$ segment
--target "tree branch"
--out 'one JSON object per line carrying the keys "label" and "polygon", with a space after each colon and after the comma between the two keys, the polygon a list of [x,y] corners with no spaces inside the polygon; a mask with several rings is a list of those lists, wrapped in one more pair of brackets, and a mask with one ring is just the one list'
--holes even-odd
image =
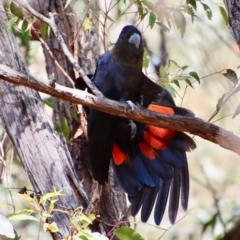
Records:
{"label": "tree branch", "polygon": [[18,72],[4,65],[0,64],[0,78],[12,83],[25,86],[61,99],[72,102],[84,105],[88,107],[122,117],[132,119],[136,121],[177,131],[182,131],[191,133],[219,145],[224,148],[232,151],[239,155],[240,155],[240,138],[232,133],[216,125],[195,117],[189,117],[174,115],[173,116],[160,114],[138,107],[133,112],[129,105],[120,103],[103,97],[97,97],[86,92],[75,89],[68,88],[55,83],[51,83],[50,81],[36,79],[32,76]]}

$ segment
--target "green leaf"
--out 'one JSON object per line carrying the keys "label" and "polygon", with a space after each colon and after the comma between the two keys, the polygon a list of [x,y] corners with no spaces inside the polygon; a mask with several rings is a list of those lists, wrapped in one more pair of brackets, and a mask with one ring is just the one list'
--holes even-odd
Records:
{"label": "green leaf", "polygon": [[161,22],[156,22],[157,25],[161,27],[160,28],[164,31],[169,31],[169,28]]}
{"label": "green leaf", "polygon": [[35,211],[32,209],[20,209],[22,210],[18,210],[15,215],[20,214],[25,214],[30,215],[34,213]]}
{"label": "green leaf", "polygon": [[84,29],[84,31],[85,31],[89,30],[91,26],[91,22],[90,18],[85,18],[84,21],[83,25]]}
{"label": "green leaf", "polygon": [[47,199],[51,198],[62,195],[62,190],[58,191],[57,192],[55,188],[54,187],[54,192],[51,192],[44,195],[40,198],[40,203],[45,204],[46,200],[49,200]]}
{"label": "green leaf", "polygon": [[190,80],[189,79],[185,79],[185,81],[187,84],[188,85],[193,88],[194,88]]}
{"label": "green leaf", "polygon": [[223,77],[224,76],[228,79],[235,85],[239,82],[238,81],[237,74],[235,73],[236,72],[230,69],[226,69],[226,73],[223,73]]}
{"label": "green leaf", "polygon": [[10,5],[10,9],[13,15],[17,16],[19,19],[23,20],[24,15],[23,14],[22,8],[16,3],[13,1],[12,1]]}
{"label": "green leaf", "polygon": [[180,86],[179,81],[175,79],[174,81],[173,79],[173,82],[176,86],[180,88]]}
{"label": "green leaf", "polygon": [[83,235],[78,236],[81,238],[79,239],[85,240],[89,240],[89,238]]}
{"label": "green leaf", "polygon": [[43,39],[46,39],[48,34],[48,26],[45,22],[41,22],[40,26],[41,36]]}
{"label": "green leaf", "polygon": [[221,6],[219,6],[219,9],[223,19],[226,25],[228,25],[228,15],[225,9],[226,8],[224,8]]}
{"label": "green leaf", "polygon": [[186,20],[183,14],[181,13],[183,12],[178,11],[174,11],[173,14],[173,18],[175,23],[177,27],[177,29],[180,29],[181,33],[182,38],[186,30]]}
{"label": "green leaf", "polygon": [[45,99],[43,100],[44,104],[45,104],[49,107],[53,109],[55,109],[54,105],[52,104],[51,99]]}
{"label": "green leaf", "polygon": [[200,84],[200,79],[198,75],[195,71],[191,71],[193,72],[189,72],[190,77],[191,76],[195,79],[196,79],[199,84]]}
{"label": "green leaf", "polygon": [[206,4],[201,2],[202,6],[203,6],[204,10],[206,13],[209,20],[213,19],[212,18],[212,11],[208,5]]}
{"label": "green leaf", "polygon": [[114,231],[114,235],[118,237],[121,240],[144,240],[144,239],[139,233],[135,232],[132,228],[126,227],[121,227],[119,228]]}
{"label": "green leaf", "polygon": [[29,43],[30,38],[29,29],[29,25],[27,21],[25,19],[22,24],[22,32],[24,41],[26,45]]}
{"label": "green leaf", "polygon": [[48,231],[52,232],[52,233],[60,231],[59,230],[57,224],[54,222],[50,223],[46,223],[46,221],[43,225],[43,229],[46,231]]}
{"label": "green leaf", "polygon": [[188,6],[187,4],[185,8],[186,13],[190,15],[193,23],[195,15],[193,8]]}
{"label": "green leaf", "polygon": [[176,97],[175,90],[169,83],[166,87],[166,89],[170,92],[173,97]]}
{"label": "green leaf", "polygon": [[78,123],[79,123],[79,118],[75,109],[71,109],[70,112],[73,119]]}
{"label": "green leaf", "polygon": [[197,7],[196,0],[187,0],[186,3],[190,5],[196,10],[197,10]]}
{"label": "green leaf", "polygon": [[68,122],[66,117],[62,116],[61,115],[62,130],[63,135],[68,143],[70,140],[69,141],[70,130]]}
{"label": "green leaf", "polygon": [[148,53],[147,49],[144,49],[143,63],[143,67],[146,72],[148,67],[149,66],[149,62]]}
{"label": "green leaf", "polygon": [[0,214],[0,235],[2,235],[12,239],[13,238],[15,238],[15,235],[13,226],[11,222],[4,216]]}
{"label": "green leaf", "polygon": [[108,15],[107,14],[107,19],[114,23],[114,20]]}
{"label": "green leaf", "polygon": [[143,5],[144,5],[149,9],[153,10],[155,7],[153,3],[151,2],[146,0],[142,0]]}
{"label": "green leaf", "polygon": [[17,22],[18,18],[17,16],[11,16],[7,23],[7,32],[9,33],[12,29],[15,23]]}
{"label": "green leaf", "polygon": [[24,32],[28,30],[28,23],[25,19],[22,23],[22,31]]}
{"label": "green leaf", "polygon": [[181,68],[183,71],[189,67],[186,65],[184,66],[181,67]]}
{"label": "green leaf", "polygon": [[206,231],[208,227],[212,227],[212,229],[213,229],[216,223],[217,218],[218,214],[216,214],[218,213],[214,214],[210,220],[203,224],[202,233],[202,234]]}
{"label": "green leaf", "polygon": [[48,212],[51,213],[53,211],[55,204],[57,201],[56,199],[52,199],[50,202]]}
{"label": "green leaf", "polygon": [[152,29],[156,21],[156,16],[154,12],[152,10],[149,16],[149,24],[151,29]]}
{"label": "green leaf", "polygon": [[181,75],[177,75],[179,76],[175,76],[171,79],[174,80],[175,80],[175,79],[179,81],[184,80],[184,82],[187,78],[189,81],[190,77],[191,76]]}
{"label": "green leaf", "polygon": [[138,12],[140,16],[141,20],[143,20],[144,16],[145,18],[143,11],[143,9],[141,1],[137,1],[137,4]]}
{"label": "green leaf", "polygon": [[22,221],[26,220],[37,221],[39,220],[35,217],[30,215],[24,214],[13,214],[15,215],[11,215],[8,219],[12,221]]}
{"label": "green leaf", "polygon": [[169,59],[169,64],[173,63],[176,67],[181,68],[176,61],[175,61],[171,59]]}
{"label": "green leaf", "polygon": [[161,65],[160,68],[159,72],[160,74],[160,78],[163,79],[167,78],[168,75],[164,67],[164,66]]}

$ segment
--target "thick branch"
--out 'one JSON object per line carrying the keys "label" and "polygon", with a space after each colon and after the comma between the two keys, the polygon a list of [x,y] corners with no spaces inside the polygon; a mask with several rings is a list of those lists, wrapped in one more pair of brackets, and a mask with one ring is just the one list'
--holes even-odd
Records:
{"label": "thick branch", "polygon": [[240,138],[235,135],[231,132],[227,131],[222,128],[198,118],[190,117],[186,117],[175,115],[174,116],[159,114],[144,109],[139,107],[132,111],[130,106],[102,97],[97,97],[83,91],[69,88],[53,83],[54,87],[51,86],[50,82],[38,80],[32,76],[23,74],[9,68],[9,67],[0,64],[0,78],[12,83],[25,86],[61,99],[84,105],[107,113],[135,120],[140,122],[170,129],[172,130],[188,132],[215,143],[226,149],[230,150],[240,155]]}

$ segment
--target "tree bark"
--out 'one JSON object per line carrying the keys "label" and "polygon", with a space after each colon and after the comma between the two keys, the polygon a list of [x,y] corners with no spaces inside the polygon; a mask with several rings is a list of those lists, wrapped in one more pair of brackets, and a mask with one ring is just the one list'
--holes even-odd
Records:
{"label": "tree bark", "polygon": [[[30,89],[1,81],[0,97],[0,103],[3,107],[0,109],[2,120],[24,166],[34,189],[44,194],[53,191],[53,185],[58,189],[63,189],[63,194],[58,203],[58,207],[61,206],[63,210],[67,209],[72,210],[76,208],[80,205],[84,207],[86,213],[93,213],[102,215],[100,221],[96,221],[91,228],[97,231],[106,233],[110,231],[115,224],[119,221],[120,213],[126,213],[126,198],[113,176],[113,172],[111,167],[109,182],[105,187],[100,187],[92,178],[86,153],[87,139],[82,135],[77,139],[68,144],[64,140],[59,138],[45,112],[44,107],[38,93]],[[59,28],[64,34],[66,44],[72,42],[76,31],[72,14],[74,1],[71,1],[68,8],[64,11],[60,1],[31,1],[31,4],[40,12],[44,14],[53,10],[58,13],[56,20]],[[0,46],[0,51],[3,53],[0,63],[8,66],[14,70],[19,71],[25,74],[29,75],[27,68],[12,34],[6,34],[6,24],[7,18],[3,11],[1,18],[6,20],[1,22],[0,38],[0,42],[8,43]],[[79,30],[83,39],[77,38],[77,55],[82,68],[87,72],[93,72],[99,54],[98,47],[98,32],[96,28],[94,33],[91,29],[88,31]],[[77,110],[76,106],[67,102],[61,102],[53,100],[57,110],[54,115],[54,122],[61,126],[61,116],[66,117],[70,130],[70,138],[72,138],[79,124],[74,120],[71,113]],[[73,80],[75,77],[73,67],[60,50],[59,44],[52,32],[46,41],[55,58]],[[69,82],[59,70],[50,56],[48,50],[44,49],[46,64],[46,69],[49,75],[54,77],[55,80],[63,85],[70,86]],[[70,226],[69,217],[62,213],[56,212],[53,219],[57,224],[59,228],[59,233],[54,234],[53,239],[59,239],[70,234]],[[89,42],[89,46],[87,49],[82,47],[80,42]],[[67,45],[72,53],[76,52],[74,48],[76,45]],[[88,16],[93,23],[97,21],[89,14]],[[6,55],[11,56],[8,60],[2,58]],[[85,1],[86,6],[91,2]]]}
{"label": "tree bark", "polygon": [[[87,208],[87,212],[93,212],[101,216],[102,223],[100,227],[96,222],[93,230],[101,231],[102,227],[105,232],[109,232],[115,224],[119,221],[120,213],[124,213],[127,211],[126,206],[126,198],[124,193],[118,185],[114,177],[109,178],[109,184],[101,188],[93,181],[87,156],[87,143],[86,138],[83,134],[76,139],[72,139],[79,125],[72,116],[72,111],[77,111],[76,105],[69,102],[61,101],[53,98],[53,102],[56,110],[53,117],[53,122],[57,125],[62,126],[61,116],[66,117],[70,130],[70,136],[71,142],[68,146],[70,152],[79,177],[88,196],[90,203]],[[67,46],[70,51],[75,57],[79,64],[86,74],[94,72],[97,60],[100,54],[98,25],[99,23],[99,9],[97,1],[84,0],[85,8],[89,10],[78,19],[74,13],[74,4],[77,2],[72,0],[66,9],[62,6],[61,1],[57,0],[47,2],[43,0],[33,1],[38,3],[38,12],[49,12],[53,10],[58,13],[55,18],[55,22],[62,35]],[[45,41],[52,52],[55,58],[61,66],[72,79],[78,78],[78,74],[74,70],[73,66],[67,59],[63,52],[58,50],[62,48],[52,31],[50,35]],[[65,86],[72,87],[68,80],[58,69],[49,54],[48,50],[43,47],[45,58],[48,77],[53,75],[56,82]],[[82,26],[86,16],[89,18],[91,25],[88,30],[84,30]],[[110,176],[114,176],[112,167],[110,170]],[[84,117],[79,115],[79,118]]]}
{"label": "tree bark", "polygon": [[229,25],[230,31],[239,47],[240,47],[240,1],[238,0],[224,0],[225,5],[227,9],[228,15]]}
{"label": "tree bark", "polygon": [[[12,84],[2,80],[0,82],[0,114],[6,130],[15,148],[33,186],[34,190],[43,194],[53,191],[53,185],[57,190],[63,189],[63,196],[58,197],[58,204],[64,209],[75,209],[80,205],[87,206],[87,196],[84,189],[75,172],[72,160],[66,144],[54,130],[50,121],[46,113],[41,99],[37,91],[24,87]],[[5,44],[0,44],[0,62],[15,70],[28,74],[26,63],[23,58],[15,39],[12,33],[7,33],[6,23],[7,19],[2,3],[0,3],[0,42]],[[70,231],[69,226],[69,216],[59,212],[53,214],[53,219],[57,224],[59,228],[59,232],[53,235],[54,239],[60,239],[65,236],[69,235]]]}

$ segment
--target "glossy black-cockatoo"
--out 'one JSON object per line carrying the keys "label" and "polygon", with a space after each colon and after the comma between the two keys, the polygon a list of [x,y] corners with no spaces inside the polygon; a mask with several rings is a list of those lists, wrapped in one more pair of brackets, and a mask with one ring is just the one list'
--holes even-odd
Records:
{"label": "glossy black-cockatoo", "polygon": [[[131,210],[132,215],[135,216],[141,208],[141,219],[144,223],[147,221],[154,206],[154,219],[156,224],[159,225],[161,221],[166,207],[167,200],[169,197],[169,218],[171,223],[174,223],[176,219],[180,196],[183,209],[186,210],[188,205],[189,189],[189,176],[186,152],[195,148],[195,143],[189,136],[184,133],[148,125],[119,117],[91,109],[88,110],[88,148],[92,169],[92,173],[95,180],[102,184],[108,182],[108,174],[110,162],[112,158],[114,168],[115,176],[122,189],[126,192],[132,205]],[[141,34],[138,29],[133,26],[129,25],[123,28],[116,43],[113,48],[105,53],[99,58],[95,72],[92,77],[92,81],[105,97],[124,103],[129,102],[140,105],[152,111],[170,115],[176,114],[188,116],[193,116],[192,112],[184,108],[176,107],[173,99],[169,92],[150,80],[142,71],[143,54],[144,48]],[[85,86],[80,77],[76,82],[76,87],[84,90]]]}

